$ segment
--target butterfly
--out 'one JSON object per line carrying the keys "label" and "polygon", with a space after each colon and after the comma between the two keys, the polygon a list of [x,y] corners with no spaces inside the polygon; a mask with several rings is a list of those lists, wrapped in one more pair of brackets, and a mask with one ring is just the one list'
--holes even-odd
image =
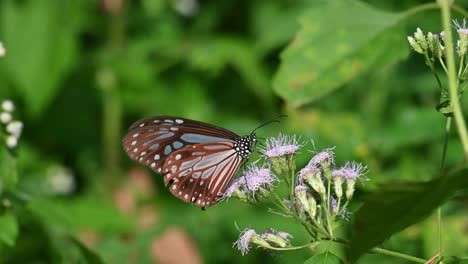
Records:
{"label": "butterfly", "polygon": [[240,136],[233,132],[217,126],[202,122],[179,117],[167,116],[157,116],[139,120],[131,125],[122,142],[124,149],[130,158],[150,168],[163,176],[165,184],[173,195],[187,203],[192,203],[201,207],[210,206],[219,202],[240,168],[243,162],[247,161],[251,153],[255,151],[257,140],[255,129],[250,135]]}

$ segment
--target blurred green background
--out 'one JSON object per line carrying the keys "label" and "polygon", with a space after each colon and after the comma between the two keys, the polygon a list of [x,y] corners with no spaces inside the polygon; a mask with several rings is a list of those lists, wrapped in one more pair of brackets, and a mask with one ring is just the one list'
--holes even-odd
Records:
{"label": "blurred green background", "polygon": [[[278,132],[298,134],[307,144],[298,157],[298,165],[304,165],[311,156],[312,139],[317,149],[336,146],[338,166],[352,159],[368,165],[370,181],[360,188],[351,210],[358,208],[360,198],[379,183],[397,180],[429,180],[438,173],[441,156],[445,118],[435,110],[440,91],[423,58],[410,50],[406,38],[420,26],[424,31],[441,32],[439,11],[433,7],[421,12],[403,13],[431,1],[395,0],[350,1],[293,1],[138,0],[134,1],[116,0],[1,0],[0,5],[0,38],[8,53],[0,61],[0,100],[12,99],[16,106],[15,117],[26,124],[17,152],[17,175],[1,174],[0,263],[98,263],[97,256],[107,263],[301,263],[313,254],[306,250],[278,254],[254,249],[245,256],[231,246],[243,228],[250,227],[260,231],[268,227],[290,232],[294,236],[293,245],[308,242],[304,232],[296,223],[231,199],[202,211],[171,196],[160,177],[127,158],[120,144],[127,127],[137,119],[154,115],[174,115],[210,122],[244,135],[263,122],[282,114],[289,115],[281,124],[267,126],[257,133],[262,137],[275,136]],[[396,235],[383,245],[388,248],[428,259],[436,253],[435,218],[430,218]],[[468,256],[467,198],[454,200],[443,206],[446,255]],[[453,130],[449,142],[447,166],[451,167],[462,161],[462,148]],[[373,254],[363,257],[358,263],[405,263],[398,260]],[[468,1],[456,1],[458,5],[468,7]],[[343,236],[348,237],[349,229],[343,228]]]}

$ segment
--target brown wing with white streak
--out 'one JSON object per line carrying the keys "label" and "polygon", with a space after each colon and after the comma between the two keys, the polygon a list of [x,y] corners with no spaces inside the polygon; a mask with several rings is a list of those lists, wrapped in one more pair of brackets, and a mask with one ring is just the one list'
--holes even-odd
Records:
{"label": "brown wing with white streak", "polygon": [[235,151],[233,142],[225,141],[227,142],[215,142],[203,143],[185,147],[170,154],[166,159],[162,168],[164,176],[164,181],[174,195],[185,202],[190,202],[202,207],[212,205],[218,202],[225,191],[235,176],[240,167],[243,158]]}

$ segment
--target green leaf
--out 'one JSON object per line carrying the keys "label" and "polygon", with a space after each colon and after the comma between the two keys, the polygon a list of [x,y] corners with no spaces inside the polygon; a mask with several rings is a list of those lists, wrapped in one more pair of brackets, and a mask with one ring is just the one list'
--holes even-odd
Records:
{"label": "green leaf", "polygon": [[73,237],[70,237],[71,241],[79,248],[83,257],[87,264],[102,264],[104,263],[100,256],[86,246],[79,240]]}
{"label": "green leaf", "polygon": [[378,190],[368,196],[362,206],[355,215],[355,219],[352,230],[352,235],[349,252],[351,262],[355,261],[363,254],[372,248],[378,245],[395,233],[398,232],[430,215],[430,213],[442,204],[456,192],[464,189],[468,189],[468,168],[464,168],[442,176],[428,182],[409,182],[398,184],[388,184],[383,186]]}
{"label": "green leaf", "polygon": [[16,242],[16,239],[18,235],[18,224],[15,216],[10,212],[5,212],[4,214],[0,215],[0,241],[9,246],[14,246]]}
{"label": "green leaf", "polygon": [[404,34],[397,25],[404,15],[381,11],[361,2],[348,0],[340,0],[338,1],[328,1],[324,4],[310,9],[300,18],[301,28],[297,35],[281,55],[282,62],[280,68],[275,77],[273,85],[276,92],[293,106],[297,107],[315,101],[337,89],[344,84],[359,75],[375,68],[395,62],[407,56],[409,51]]}
{"label": "green leaf", "polygon": [[328,251],[325,252],[317,255],[315,255],[313,256],[304,262],[304,264],[342,264],[343,262],[341,259],[332,253]]}
{"label": "green leaf", "polygon": [[29,113],[36,116],[45,109],[55,96],[66,73],[70,71],[76,55],[76,43],[75,38],[78,33],[77,26],[77,4],[73,1],[36,1],[32,0],[19,2],[8,0],[1,3],[0,27],[2,34],[2,40],[8,52],[7,56],[3,59],[5,68],[20,93],[24,98]]}

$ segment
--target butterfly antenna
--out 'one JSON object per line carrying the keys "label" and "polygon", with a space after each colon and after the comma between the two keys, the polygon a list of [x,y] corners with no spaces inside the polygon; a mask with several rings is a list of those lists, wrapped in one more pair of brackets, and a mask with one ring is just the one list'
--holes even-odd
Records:
{"label": "butterfly antenna", "polygon": [[278,123],[281,121],[278,119],[283,118],[288,116],[286,115],[281,115],[277,117],[275,117],[275,118],[268,121],[260,125],[253,130],[251,134],[256,133],[254,132],[260,128],[272,123]]}

